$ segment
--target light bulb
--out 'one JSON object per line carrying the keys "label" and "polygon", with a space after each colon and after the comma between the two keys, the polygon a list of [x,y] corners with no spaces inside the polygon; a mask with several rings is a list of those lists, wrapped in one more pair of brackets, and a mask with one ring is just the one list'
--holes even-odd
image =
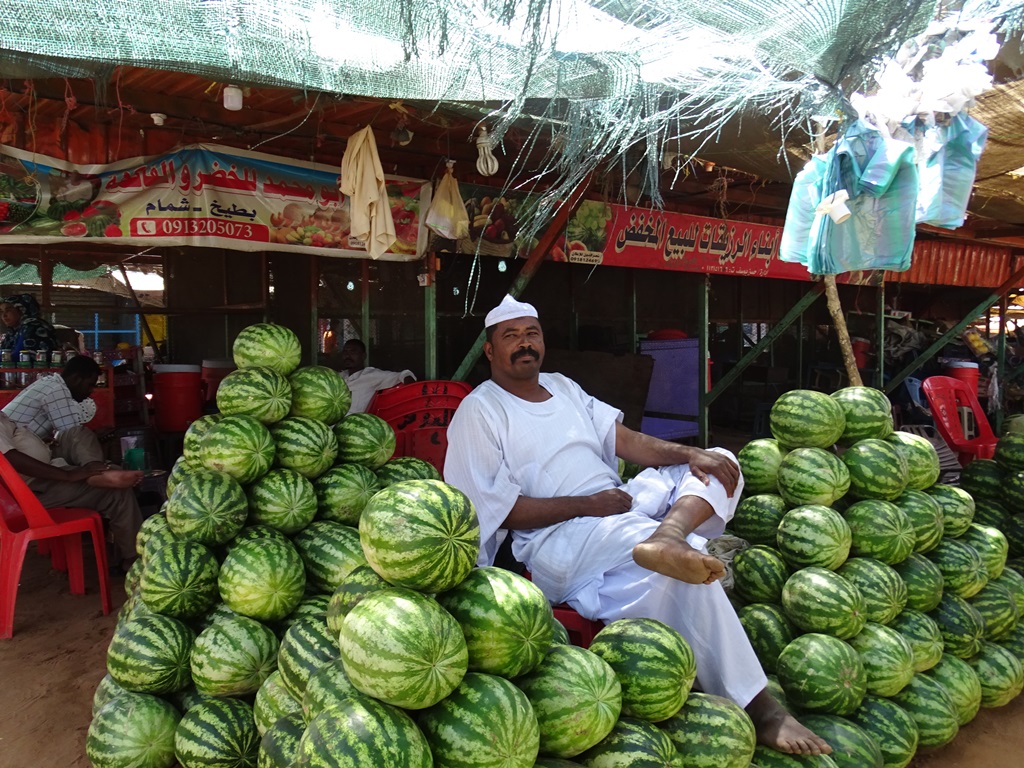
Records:
{"label": "light bulb", "polygon": [[244,97],[242,89],[235,85],[229,84],[224,87],[222,95],[224,108],[230,111],[238,111],[242,109]]}

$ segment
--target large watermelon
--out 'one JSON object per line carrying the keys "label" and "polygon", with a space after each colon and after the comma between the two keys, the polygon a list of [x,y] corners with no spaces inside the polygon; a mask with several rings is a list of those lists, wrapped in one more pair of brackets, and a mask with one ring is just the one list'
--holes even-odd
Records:
{"label": "large watermelon", "polygon": [[314,481],[317,499],[318,514],[320,519],[333,521],[350,525],[357,525],[362,511],[371,498],[383,487],[374,472],[368,468],[357,464],[343,464],[327,470]]}
{"label": "large watermelon", "polygon": [[1024,471],[1024,433],[1008,432],[999,439],[995,450],[994,459],[1006,472],[1015,472]]}
{"label": "large watermelon", "polygon": [[197,768],[239,766],[255,766],[260,738],[254,722],[253,710],[249,704],[237,698],[205,699],[185,713],[178,725],[175,736],[175,753],[183,768]]}
{"label": "large watermelon", "polygon": [[856,585],[834,572],[826,569],[812,566],[798,570],[787,581],[782,592],[782,606],[787,616],[794,625],[807,632],[825,633],[843,639],[851,638],[863,629],[866,617],[864,600]]}
{"label": "large watermelon", "polygon": [[898,498],[906,489],[908,481],[908,468],[906,460],[893,444],[887,441],[878,439],[867,439],[856,442],[841,456],[850,474],[850,494],[857,498],[891,500]]}
{"label": "large watermelon", "polygon": [[877,499],[870,499],[854,503],[841,513],[850,527],[851,533],[851,553],[858,556],[874,558],[888,565],[892,565],[903,561],[914,550],[916,543],[916,535],[914,527],[908,516],[901,508],[890,502]]}
{"label": "large watermelon", "polygon": [[781,395],[772,406],[769,416],[769,427],[774,437],[782,445],[788,448],[808,447],[825,448],[832,446],[841,436],[846,428],[846,419],[844,411],[837,401],[823,393],[812,390],[792,390]]}
{"label": "large watermelon", "polygon": [[771,547],[759,544],[740,551],[733,558],[733,567],[734,589],[744,600],[754,603],[777,603],[781,600],[782,588],[791,574],[789,567],[779,551]]}
{"label": "large watermelon", "polygon": [[247,489],[249,508],[248,524],[253,525],[263,525],[271,527],[289,535],[295,534],[310,524],[317,513],[318,508],[317,497],[313,483],[299,473],[289,469],[280,468],[269,471]]}
{"label": "large watermelon", "polygon": [[359,522],[359,536],[367,561],[384,578],[394,584],[430,592],[441,592],[458,584],[469,574],[476,562],[479,552],[479,524],[472,503],[461,491],[440,481],[420,480],[396,483],[384,489],[374,496],[364,509]]}
{"label": "large watermelon", "polygon": [[1019,695],[1024,687],[1024,664],[1010,651],[994,643],[984,642],[979,652],[974,656],[966,660],[976,673],[981,686],[981,706],[988,708],[1000,707],[1007,704]]}
{"label": "large watermelon", "polygon": [[1003,530],[1010,517],[1010,512],[1000,501],[991,499],[979,498],[975,500],[975,514],[973,519],[973,523],[985,526],[991,526]]}
{"label": "large watermelon", "polygon": [[262,735],[280,718],[295,714],[301,715],[303,711],[302,704],[289,690],[281,680],[281,670],[274,670],[267,678],[260,687],[256,695],[253,707],[254,711],[254,717],[259,733]]}
{"label": "large watermelon", "polygon": [[845,428],[839,440],[849,445],[866,438],[884,438],[893,431],[892,406],[887,396],[881,391],[871,387],[856,386],[844,388],[832,393],[831,397],[838,402],[845,415]]}
{"label": "large watermelon", "polygon": [[915,722],[918,728],[919,744],[923,747],[940,747],[953,740],[959,731],[956,710],[944,686],[937,681],[922,674],[916,674],[905,688],[890,699],[901,707]]}
{"label": "large watermelon", "polygon": [[763,669],[770,674],[775,674],[778,658],[782,651],[798,634],[784,612],[774,605],[756,603],[745,606],[738,611],[740,621]]}
{"label": "large watermelon", "polygon": [[940,462],[936,449],[929,440],[919,435],[901,431],[896,431],[884,438],[896,447],[907,463],[907,489],[922,491],[930,487],[936,483],[940,474]]}
{"label": "large watermelon", "polygon": [[944,525],[942,508],[934,498],[925,492],[909,489],[892,502],[903,511],[910,521],[915,533],[915,542],[914,552],[925,553],[937,546],[944,533]]}
{"label": "large watermelon", "polygon": [[796,638],[780,655],[778,663],[778,675],[788,701],[805,710],[842,715],[847,715],[855,711],[866,693],[866,674],[858,654],[845,642],[829,635],[810,633]]}
{"label": "large watermelon", "polygon": [[218,580],[218,587],[222,600],[231,610],[244,616],[265,621],[282,619],[293,611],[302,598],[306,583],[305,569],[296,547],[289,541],[270,538],[262,540],[252,539],[236,543],[230,550],[222,563]]}
{"label": "large watermelon", "polygon": [[382,578],[367,564],[357,566],[350,571],[342,583],[330,597],[326,614],[326,621],[332,632],[340,633],[342,624],[349,611],[359,602],[368,595],[391,586]]}
{"label": "large watermelon", "polygon": [[981,705],[982,691],[980,682],[977,675],[969,664],[957,657],[947,653],[943,655],[939,663],[924,674],[942,684],[953,704],[959,727],[968,724],[977,714]]}
{"label": "large watermelon", "polygon": [[136,616],[124,622],[114,633],[107,652],[107,668],[114,681],[126,690],[142,693],[166,694],[185,689],[190,683],[189,656],[195,636],[191,629],[179,620],[157,614]]}
{"label": "large watermelon", "polygon": [[990,582],[1001,585],[1006,588],[1017,604],[1018,610],[1021,616],[1024,616],[1024,576],[1011,568],[1006,568],[1000,576]]}
{"label": "large watermelon", "polygon": [[921,672],[931,668],[939,661],[944,649],[943,637],[937,623],[928,614],[918,611],[906,609],[890,623],[889,627],[899,632],[909,643],[913,651],[915,672]]}
{"label": "large watermelon", "polygon": [[529,698],[539,725],[541,751],[546,755],[569,758],[578,755],[599,742],[612,731],[621,711],[621,687],[613,669],[603,659],[579,647],[568,645],[559,645],[552,648],[536,669],[516,680],[516,684]]}
{"label": "large watermelon", "polygon": [[334,427],[334,432],[338,445],[338,462],[361,464],[373,470],[380,468],[393,456],[396,445],[395,431],[388,423],[378,416],[366,413],[356,413],[348,416]]}
{"label": "large watermelon", "polygon": [[458,623],[431,598],[409,589],[391,588],[371,594],[351,609],[342,626],[338,642],[346,672],[357,689],[382,701],[407,709],[422,709],[433,705],[450,694],[462,679],[468,669],[468,653],[465,639]]}
{"label": "large watermelon", "polygon": [[522,691],[502,677],[474,672],[469,672],[449,696],[420,714],[417,721],[430,747],[435,764],[447,768],[533,768],[540,742],[538,724],[529,701]]}
{"label": "large watermelon", "polygon": [[353,685],[344,669],[344,662],[339,658],[324,665],[309,678],[302,700],[302,713],[307,721],[311,720],[318,714],[329,707],[335,706],[345,698],[354,695],[361,695]]}
{"label": "large watermelon", "polygon": [[745,486],[745,492],[750,495],[763,494],[774,494],[777,490],[777,475],[784,451],[776,439],[761,438],[753,440],[744,445],[736,455],[744,478]]}
{"label": "large watermelon", "polygon": [[125,768],[130,765],[139,768],[170,768],[175,764],[174,736],[181,714],[168,702],[154,695],[126,692],[103,705],[94,715],[87,731],[85,749],[87,758],[94,768]]}
{"label": "large watermelon", "polygon": [[323,422],[305,417],[294,416],[285,418],[272,426],[271,433],[276,444],[276,460],[279,465],[293,470],[310,479],[317,477],[330,467],[336,458],[338,449],[337,442],[330,428]]}
{"label": "large watermelon", "polygon": [[241,485],[233,478],[225,473],[204,469],[199,469],[191,472],[181,480],[168,501],[166,512],[169,528],[176,535],[209,546],[222,544],[230,540],[241,530],[247,515],[247,501]]}
{"label": "large watermelon", "polygon": [[681,765],[694,768],[747,768],[752,758],[756,744],[755,728],[748,714],[734,702],[722,697],[700,693],[691,693],[678,713],[672,717],[658,723],[658,727],[668,734],[682,760]]}
{"label": "large watermelon", "polygon": [[944,535],[948,537],[956,537],[965,533],[973,519],[975,508],[974,500],[967,492],[960,488],[954,486],[942,484],[936,484],[926,491],[938,503],[942,511]]}
{"label": "large watermelon", "polygon": [[[775,545],[778,526],[788,507],[784,499],[776,493],[772,492],[746,496],[740,500],[730,525],[735,534],[753,544]],[[749,484],[745,486],[745,491],[749,491]],[[745,483],[748,479],[744,475]]]}
{"label": "large watermelon", "polygon": [[966,532],[960,536],[960,540],[974,547],[981,557],[985,565],[987,575],[989,580],[999,577],[1004,570],[1008,552],[1008,544],[1006,538],[998,528],[971,523]]}
{"label": "large watermelon", "polygon": [[294,332],[284,326],[265,323],[258,323],[244,328],[235,339],[232,349],[233,360],[239,368],[268,367],[285,376],[289,375],[299,364],[301,357],[301,346],[298,338]]}
{"label": "large watermelon", "polygon": [[[468,651],[468,668],[472,671],[513,678],[535,668],[549,648],[552,636],[552,612],[549,603],[539,588],[527,579],[506,569],[489,566],[473,569],[465,579],[453,588],[438,595],[437,600],[461,625]],[[659,655],[659,649],[653,647],[649,650],[652,660]]]}
{"label": "large watermelon", "polygon": [[275,447],[269,431],[261,422],[252,416],[236,415],[224,417],[205,434],[200,445],[199,454],[200,463],[208,469],[227,473],[244,485],[251,483],[264,475],[271,467],[275,454]]}
{"label": "large watermelon", "polygon": [[313,418],[332,425],[341,420],[348,411],[351,404],[351,393],[347,384],[337,372],[324,366],[310,366],[297,369],[288,378],[292,391],[292,401],[289,415]]}
{"label": "large watermelon", "polygon": [[327,663],[337,658],[339,654],[336,635],[330,632],[325,620],[311,617],[298,620],[289,627],[280,644],[277,664],[281,674],[281,682],[297,701],[301,702],[310,677]]}
{"label": "large watermelon", "polygon": [[268,367],[257,367],[232,371],[219,384],[216,396],[217,407],[224,416],[241,415],[253,417],[266,426],[281,420],[287,415],[291,405],[292,394],[290,385],[285,377]]}
{"label": "large watermelon", "polygon": [[934,619],[941,632],[945,651],[963,659],[967,659],[975,655],[981,649],[984,633],[984,620],[980,613],[964,599],[953,593],[946,592],[935,609],[928,614]]}
{"label": "large watermelon", "polygon": [[259,622],[243,616],[235,616],[214,622],[197,636],[191,652],[190,663],[193,682],[200,694],[217,697],[234,696],[239,697],[256,693],[277,665],[278,640],[271,630]]}
{"label": "large watermelon", "polygon": [[256,768],[289,768],[294,765],[298,755],[298,748],[307,723],[299,713],[279,718],[262,736],[259,747],[258,760]]}
{"label": "large watermelon", "polygon": [[331,593],[343,584],[350,572],[358,566],[366,564],[366,560],[360,544],[359,533],[353,527],[326,520],[319,520],[312,523],[293,537],[293,542],[304,564],[308,588],[316,592]]}
{"label": "large watermelon", "polygon": [[865,669],[868,693],[879,696],[889,697],[896,694],[907,685],[915,672],[913,650],[906,638],[896,630],[873,622],[868,622],[859,634],[847,641],[858,654]]}
{"label": "large watermelon", "polygon": [[835,572],[856,586],[864,600],[864,614],[867,620],[883,624],[887,624],[905,609],[907,601],[907,588],[897,572],[892,568],[873,558],[850,558]]}
{"label": "large watermelon", "polygon": [[751,768],[838,768],[837,764],[830,755],[799,755],[780,752],[764,745],[759,744],[755,749],[753,759],[751,763]]}
{"label": "large watermelon", "polygon": [[918,732],[916,722],[900,706],[885,698],[867,695],[857,710],[849,716],[850,720],[858,725],[876,741],[882,754],[884,768],[906,768],[916,753],[918,742]]}
{"label": "large watermelon", "polygon": [[442,480],[441,475],[433,465],[422,459],[411,456],[402,456],[392,458],[374,472],[379,486],[383,488],[394,483],[406,480],[425,479]]}
{"label": "large watermelon", "polygon": [[580,761],[589,768],[611,768],[616,765],[625,768],[640,768],[644,766],[675,766],[680,764],[679,757],[672,741],[666,733],[648,722],[626,717],[621,717],[607,736],[580,756]]}
{"label": "large watermelon", "polygon": [[800,721],[829,744],[832,748],[831,758],[839,768],[883,768],[884,762],[880,747],[872,736],[850,720],[839,716],[824,714],[811,714],[800,717]]}
{"label": "large watermelon", "polygon": [[934,563],[943,574],[945,592],[951,592],[965,598],[976,594],[988,581],[987,569],[984,560],[975,548],[962,540],[944,537],[937,547],[925,556]]}
{"label": "large watermelon", "polygon": [[140,578],[140,596],[149,608],[155,612],[178,618],[192,618],[205,613],[217,600],[218,564],[212,552],[201,544],[186,540],[168,543],[149,557]]}
{"label": "large watermelon", "polygon": [[800,448],[791,451],[784,456],[778,469],[778,489],[781,496],[792,506],[815,504],[828,506],[845,495],[850,485],[849,471],[844,463],[834,454],[818,448]]}
{"label": "large watermelon", "polygon": [[780,522],[777,537],[778,548],[785,560],[794,568],[815,566],[835,570],[847,559],[851,545],[851,534],[849,526],[839,513],[828,507],[820,505],[805,505],[790,510]]}
{"label": "large watermelon", "polygon": [[944,584],[942,572],[938,567],[924,556],[913,552],[907,559],[893,567],[903,581],[907,588],[907,602],[906,607],[919,611],[926,612],[935,608],[942,596]]}
{"label": "large watermelon", "polygon": [[199,452],[202,439],[225,415],[218,413],[204,415],[193,421],[186,430],[183,437],[183,449],[182,456],[187,464],[195,466],[201,462]]}
{"label": "large watermelon", "polygon": [[127,692],[124,688],[114,681],[110,674],[106,673],[95,690],[92,701],[92,710],[91,714],[93,718],[102,706],[115,697]]}
{"label": "large watermelon", "polygon": [[999,501],[1002,495],[1002,487],[1006,473],[995,460],[976,458],[961,470],[959,481],[959,486],[973,497],[976,503],[982,499]]}

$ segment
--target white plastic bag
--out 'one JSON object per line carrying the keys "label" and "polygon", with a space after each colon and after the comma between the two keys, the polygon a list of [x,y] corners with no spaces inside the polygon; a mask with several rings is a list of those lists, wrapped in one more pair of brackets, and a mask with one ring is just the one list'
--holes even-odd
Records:
{"label": "white plastic bag", "polygon": [[447,239],[454,239],[465,238],[469,236],[469,217],[460,193],[458,183],[452,175],[452,164],[449,163],[445,175],[437,185],[425,221],[426,225],[433,231],[440,236]]}

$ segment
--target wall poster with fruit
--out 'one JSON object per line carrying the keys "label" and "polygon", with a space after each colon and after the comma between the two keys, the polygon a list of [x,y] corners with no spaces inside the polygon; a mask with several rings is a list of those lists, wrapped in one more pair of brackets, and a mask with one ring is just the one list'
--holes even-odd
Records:
{"label": "wall poster with fruit", "polygon": [[529,221],[535,214],[537,203],[536,196],[492,187],[462,183],[459,189],[469,217],[470,232],[468,237],[450,241],[432,233],[429,239],[429,250],[484,255],[499,257],[525,256],[536,243],[536,238],[527,238],[521,234],[522,224]]}
{"label": "wall poster with fruit", "polygon": [[[79,166],[0,145],[0,243],[34,243],[59,241],[70,238],[119,238],[119,242],[141,245],[204,245],[238,250],[314,252],[330,256],[365,257],[365,245],[350,235],[350,201],[339,191],[339,168],[212,145],[192,145],[158,157],[137,158],[107,165]],[[387,184],[397,239],[382,259],[403,261],[417,259],[425,250],[427,229],[420,227],[421,215],[429,206],[430,184],[421,180],[388,176]]]}

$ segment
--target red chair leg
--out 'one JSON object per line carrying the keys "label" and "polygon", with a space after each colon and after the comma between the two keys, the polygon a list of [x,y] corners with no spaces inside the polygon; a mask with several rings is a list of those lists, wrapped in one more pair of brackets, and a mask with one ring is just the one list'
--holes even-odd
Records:
{"label": "red chair leg", "polygon": [[112,604],[109,579],[105,537],[102,528],[102,521],[97,517],[92,528],[91,534],[98,574],[99,589],[103,614],[108,616],[112,610]]}
{"label": "red chair leg", "polygon": [[18,536],[5,541],[4,551],[0,551],[0,639],[10,639],[13,635],[13,625],[18,584],[29,541],[27,537]]}
{"label": "red chair leg", "polygon": [[67,572],[69,567],[66,554],[65,545],[62,539],[48,539],[47,543],[51,561],[51,568],[56,571]]}
{"label": "red chair leg", "polygon": [[69,580],[69,590],[72,595],[85,595],[85,586],[81,534],[76,533],[63,536],[55,549],[63,549]]}

